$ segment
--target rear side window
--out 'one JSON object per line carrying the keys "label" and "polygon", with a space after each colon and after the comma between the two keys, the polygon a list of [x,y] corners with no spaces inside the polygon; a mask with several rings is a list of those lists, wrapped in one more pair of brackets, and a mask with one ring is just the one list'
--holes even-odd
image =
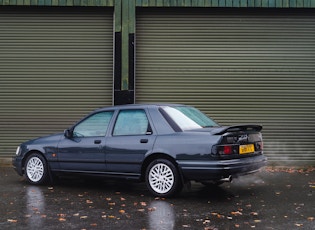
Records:
{"label": "rear side window", "polygon": [[73,133],[74,137],[86,137],[101,136],[105,136],[108,126],[113,114],[113,111],[109,111],[105,112],[102,112],[94,114],[89,117],[78,124],[74,129]]}
{"label": "rear side window", "polygon": [[121,110],[118,115],[115,126],[113,131],[113,135],[115,136],[124,135],[146,135],[148,130],[149,130],[149,124],[145,111],[141,109],[137,110]]}

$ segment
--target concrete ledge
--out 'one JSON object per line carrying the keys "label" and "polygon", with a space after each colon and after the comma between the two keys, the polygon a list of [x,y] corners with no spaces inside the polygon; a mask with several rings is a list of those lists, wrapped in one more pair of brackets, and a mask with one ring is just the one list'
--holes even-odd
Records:
{"label": "concrete ledge", "polygon": [[8,157],[4,157],[6,158],[0,158],[0,167],[12,167],[12,158]]}

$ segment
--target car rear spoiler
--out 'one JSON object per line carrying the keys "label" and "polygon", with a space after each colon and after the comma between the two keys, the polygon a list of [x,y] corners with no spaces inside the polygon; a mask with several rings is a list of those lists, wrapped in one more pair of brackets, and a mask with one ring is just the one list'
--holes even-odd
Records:
{"label": "car rear spoiler", "polygon": [[259,132],[261,131],[263,127],[260,125],[244,124],[245,125],[228,126],[217,128],[211,132],[215,135],[221,135],[225,133],[232,132],[249,131],[254,131]]}

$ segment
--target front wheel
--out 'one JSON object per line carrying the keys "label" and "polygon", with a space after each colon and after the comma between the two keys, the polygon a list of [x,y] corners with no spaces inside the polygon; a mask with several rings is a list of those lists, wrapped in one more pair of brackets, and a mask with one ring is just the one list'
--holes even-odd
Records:
{"label": "front wheel", "polygon": [[146,171],[146,184],[151,193],[156,196],[163,197],[169,197],[174,195],[180,191],[182,187],[182,183],[180,179],[180,176],[176,167],[169,160],[163,159],[156,159],[150,163]]}
{"label": "front wheel", "polygon": [[26,178],[29,182],[30,183],[35,185],[44,184],[48,179],[48,170],[47,163],[45,159],[42,155],[37,153],[33,153],[26,159],[25,166],[25,174]]}

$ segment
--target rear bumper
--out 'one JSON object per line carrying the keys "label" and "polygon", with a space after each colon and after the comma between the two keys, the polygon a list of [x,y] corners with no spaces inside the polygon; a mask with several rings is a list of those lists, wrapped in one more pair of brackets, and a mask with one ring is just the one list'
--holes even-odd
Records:
{"label": "rear bumper", "polygon": [[190,180],[202,181],[213,180],[219,180],[230,176],[234,177],[238,177],[240,175],[248,174],[256,172],[267,164],[267,158],[263,155],[258,155],[258,156],[236,159],[224,160],[202,161],[178,161],[178,164],[182,172],[185,179]]}

